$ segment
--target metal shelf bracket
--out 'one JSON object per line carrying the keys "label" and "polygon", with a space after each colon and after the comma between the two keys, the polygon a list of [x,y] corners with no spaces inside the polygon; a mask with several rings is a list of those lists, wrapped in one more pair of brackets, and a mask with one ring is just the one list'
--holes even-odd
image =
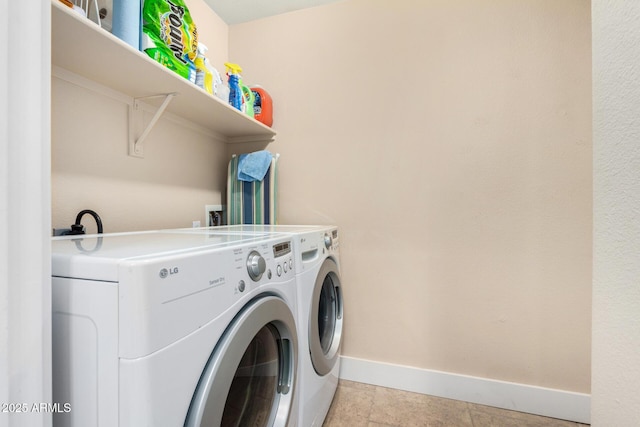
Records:
{"label": "metal shelf bracket", "polygon": [[[150,132],[166,109],[173,98],[178,93],[168,93],[135,98],[133,100],[133,104],[129,106],[129,155],[135,157],[144,158],[144,142]],[[166,97],[147,126],[142,132],[136,139],[135,131],[143,126],[143,108],[141,104],[141,100],[156,97]]]}

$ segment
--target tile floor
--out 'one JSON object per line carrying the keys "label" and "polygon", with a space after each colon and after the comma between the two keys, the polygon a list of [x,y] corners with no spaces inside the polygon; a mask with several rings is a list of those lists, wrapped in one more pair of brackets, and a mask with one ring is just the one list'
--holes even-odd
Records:
{"label": "tile floor", "polygon": [[582,424],[500,409],[469,403],[354,382],[341,380],[323,427],[466,427],[586,427]]}

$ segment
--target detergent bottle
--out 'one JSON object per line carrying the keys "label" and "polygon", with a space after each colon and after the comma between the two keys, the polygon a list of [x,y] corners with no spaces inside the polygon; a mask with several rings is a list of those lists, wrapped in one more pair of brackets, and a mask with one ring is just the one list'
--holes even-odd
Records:
{"label": "detergent bottle", "polygon": [[270,96],[267,91],[260,86],[255,85],[250,88],[254,95],[254,118],[267,126],[271,127],[273,123],[273,111],[272,100]]}
{"label": "detergent bottle", "polygon": [[210,70],[207,66],[208,61],[205,55],[206,55],[207,47],[203,43],[199,43],[197,49],[197,56],[195,60],[196,74],[196,85],[202,88],[210,94],[213,94],[213,84],[212,86],[213,76]]}
{"label": "detergent bottle", "polygon": [[239,84],[240,79],[239,74],[242,71],[239,65],[227,62],[224,64],[227,70],[229,90],[229,98],[228,103],[238,110],[242,111],[243,98],[242,91]]}
{"label": "detergent bottle", "polygon": [[240,80],[240,86],[242,90],[243,94],[243,112],[250,117],[254,118],[254,108],[255,96],[249,87],[243,84],[242,80]]}

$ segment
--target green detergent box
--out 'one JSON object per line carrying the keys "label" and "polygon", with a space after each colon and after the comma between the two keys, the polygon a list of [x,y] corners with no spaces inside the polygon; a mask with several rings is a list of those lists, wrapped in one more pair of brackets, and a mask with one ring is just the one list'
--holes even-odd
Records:
{"label": "green detergent box", "polygon": [[185,78],[195,83],[196,69],[194,64],[197,53],[198,36],[196,26],[192,19],[187,7],[183,0],[144,0],[142,10],[142,29],[140,49],[148,54],[151,58]]}

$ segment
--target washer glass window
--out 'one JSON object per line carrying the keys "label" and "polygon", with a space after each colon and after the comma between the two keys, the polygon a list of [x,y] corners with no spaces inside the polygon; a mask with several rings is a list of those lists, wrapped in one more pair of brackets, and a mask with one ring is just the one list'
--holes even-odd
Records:
{"label": "washer glass window", "polygon": [[313,291],[308,323],[309,330],[308,343],[312,364],[317,374],[322,376],[327,374],[331,371],[338,361],[342,333],[343,313],[341,288],[338,267],[333,259],[327,258],[323,263],[318,272]]}
{"label": "washer glass window", "polygon": [[326,356],[331,348],[335,332],[338,306],[338,299],[335,285],[330,273],[324,279],[320,293],[318,312],[318,328],[320,343],[323,352]]}

